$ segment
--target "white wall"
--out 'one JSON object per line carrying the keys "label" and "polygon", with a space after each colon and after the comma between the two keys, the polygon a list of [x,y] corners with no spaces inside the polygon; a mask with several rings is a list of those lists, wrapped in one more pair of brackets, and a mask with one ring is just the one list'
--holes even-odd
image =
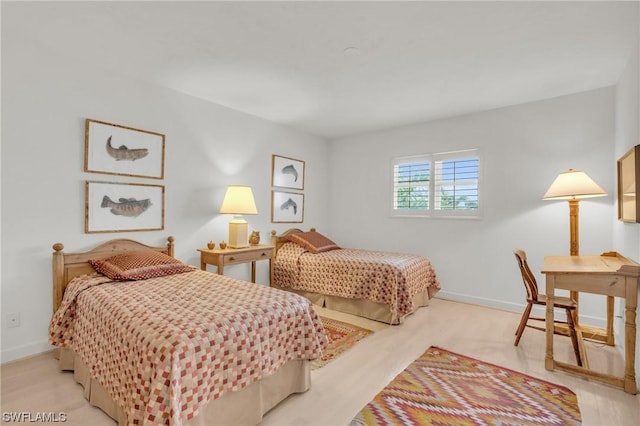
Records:
{"label": "white wall", "polygon": [[[616,88],[615,152],[615,159],[619,158],[634,146],[640,144],[640,31],[638,31],[638,44]],[[614,219],[613,232],[613,246],[615,250],[640,263],[640,224],[623,223]],[[622,300],[618,300],[616,304],[615,317],[616,340],[624,349],[624,304]],[[638,328],[636,342],[636,371],[640,372],[640,328]],[[635,375],[640,376],[639,372]]]}
{"label": "white wall", "polygon": [[[580,206],[580,253],[597,253],[613,249],[611,219],[614,214],[615,175],[614,144],[614,87],[448,119],[332,141],[331,154],[331,229],[339,244],[349,247],[366,247],[421,254],[431,259],[442,283],[441,297],[522,312],[525,301],[524,290],[512,250],[520,246],[527,251],[532,271],[539,271],[544,255],[569,254],[568,202],[564,201],[541,201],[542,196],[559,172],[572,168],[585,171],[609,193],[607,197],[583,200]],[[483,216],[482,220],[402,218],[390,218],[391,188],[391,159],[396,156],[457,150],[480,147],[482,154],[483,179],[482,190]],[[602,325],[605,311],[604,300],[584,294],[581,298],[581,312],[586,322]],[[543,277],[537,272],[538,281],[544,283]]]}
{"label": "white wall", "polygon": [[[640,144],[640,56],[639,47],[630,60],[616,88],[616,100],[615,139],[615,159],[619,158],[635,145]],[[619,251],[636,260],[640,260],[640,225],[621,222],[614,220],[614,243]]]}
{"label": "white wall", "polygon": [[[31,43],[26,36],[3,30],[2,46],[2,362],[47,350],[47,329],[52,313],[51,256],[53,243],[63,242],[67,251],[82,251],[110,238],[132,238],[151,244],[163,244],[167,235],[176,236],[176,255],[180,260],[199,266],[197,248],[205,246],[207,241],[227,239],[227,224],[230,218],[217,214],[227,184],[247,184],[253,187],[259,214],[247,217],[251,229],[260,230],[263,241],[268,241],[270,229],[284,231],[292,224],[270,224],[271,157],[274,153],[306,161],[304,223],[294,226],[328,228],[328,145],[326,141],[216,105],[102,71],[99,66],[83,65],[79,59],[83,52],[70,52],[68,57],[58,56]],[[166,160],[164,181],[83,173],[84,118],[91,118],[166,134]],[[164,231],[100,234],[84,234],[84,184],[86,180],[153,183],[166,185],[166,219]],[[250,279],[249,265],[237,265],[225,269],[225,274],[245,279]],[[21,327],[7,328],[6,313],[21,313]],[[268,268],[266,262],[258,262],[258,282],[268,283]]]}

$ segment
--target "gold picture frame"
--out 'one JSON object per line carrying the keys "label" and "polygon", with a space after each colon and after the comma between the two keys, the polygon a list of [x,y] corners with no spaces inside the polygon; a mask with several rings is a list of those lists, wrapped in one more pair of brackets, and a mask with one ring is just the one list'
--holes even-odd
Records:
{"label": "gold picture frame", "polygon": [[101,233],[139,231],[155,231],[164,229],[165,203],[165,187],[161,185],[88,181],[85,184],[85,233]]}
{"label": "gold picture frame", "polygon": [[640,145],[636,145],[626,153],[617,161],[618,197],[618,219],[623,222],[636,223],[640,223],[640,198],[636,194],[637,189],[640,188]]}
{"label": "gold picture frame", "polygon": [[85,148],[84,171],[86,172],[160,179],[164,179],[165,147],[165,135],[160,133],[125,126],[92,119],[85,119]]}
{"label": "gold picture frame", "polygon": [[272,157],[272,186],[276,187],[293,189],[298,190],[304,190],[305,168],[305,163],[304,161],[273,154]]}
{"label": "gold picture frame", "polygon": [[304,194],[300,193],[279,191],[272,191],[271,202],[271,223],[302,223],[304,220]]}

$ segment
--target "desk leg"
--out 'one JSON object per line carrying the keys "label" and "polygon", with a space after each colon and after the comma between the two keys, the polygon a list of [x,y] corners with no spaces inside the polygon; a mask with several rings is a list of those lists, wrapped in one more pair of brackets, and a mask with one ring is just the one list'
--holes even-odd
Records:
{"label": "desk leg", "polygon": [[251,264],[251,279],[254,284],[256,281],[256,261],[252,261]]}
{"label": "desk leg", "polygon": [[614,296],[607,296],[607,312],[606,335],[606,344],[610,346],[615,346],[614,329]]}
{"label": "desk leg", "polygon": [[[625,367],[624,388],[625,392],[632,394],[636,394],[638,390],[636,381],[635,372],[636,333],[637,290],[637,286],[627,282],[626,286],[625,309]],[[635,280],[635,277],[626,277],[626,280]]]}
{"label": "desk leg", "polygon": [[545,368],[550,371],[554,370],[553,348],[554,326],[554,307],[555,275],[547,273],[546,276],[546,314],[545,318],[546,340],[546,347]]}

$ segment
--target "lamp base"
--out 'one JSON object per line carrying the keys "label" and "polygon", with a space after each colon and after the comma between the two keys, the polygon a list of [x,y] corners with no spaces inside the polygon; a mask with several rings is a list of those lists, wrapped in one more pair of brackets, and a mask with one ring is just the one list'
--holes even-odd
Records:
{"label": "lamp base", "polygon": [[229,240],[228,247],[233,248],[244,248],[249,247],[248,236],[248,225],[247,221],[240,217],[236,217],[229,222]]}

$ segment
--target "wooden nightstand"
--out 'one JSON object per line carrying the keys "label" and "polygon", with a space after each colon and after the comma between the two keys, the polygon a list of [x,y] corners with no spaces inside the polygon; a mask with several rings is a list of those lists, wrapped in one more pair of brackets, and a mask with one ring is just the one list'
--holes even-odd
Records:
{"label": "wooden nightstand", "polygon": [[209,249],[203,248],[198,250],[201,254],[201,270],[207,270],[207,264],[213,265],[217,267],[217,273],[221,275],[224,273],[224,266],[229,265],[251,262],[251,278],[252,282],[256,283],[256,261],[263,260],[269,260],[269,267],[271,272],[273,258],[275,253],[275,247],[270,245],[257,245],[246,248],[232,249],[228,248],[224,249]]}

